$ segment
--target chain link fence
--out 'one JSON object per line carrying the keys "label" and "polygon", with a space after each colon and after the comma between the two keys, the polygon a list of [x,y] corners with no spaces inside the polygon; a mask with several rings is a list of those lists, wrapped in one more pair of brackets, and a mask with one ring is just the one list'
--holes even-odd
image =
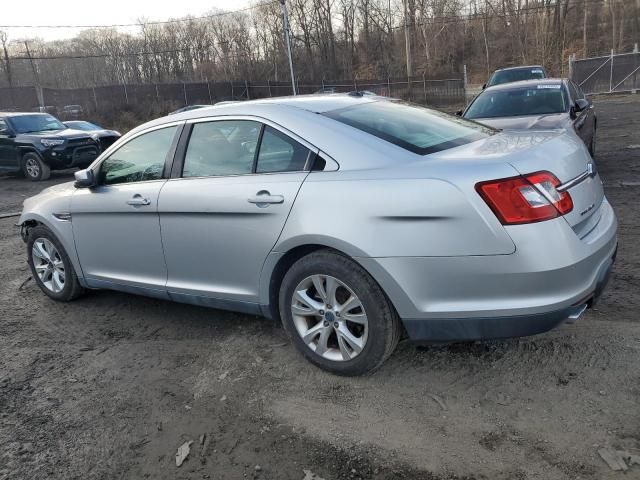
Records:
{"label": "chain link fence", "polygon": [[[202,82],[98,86],[89,88],[61,89],[28,87],[0,88],[0,111],[46,111],[67,120],[70,111],[77,116],[79,109],[69,107],[79,105],[84,115],[98,114],[119,109],[155,106],[157,110],[170,111],[187,105],[202,104],[214,104],[221,101],[235,101],[292,95],[291,82],[266,81],[262,82],[235,81],[231,82]],[[439,79],[428,79],[424,77],[414,77],[404,79],[323,81],[315,84],[301,83],[296,85],[299,94],[365,91],[377,94],[445,108],[463,105],[465,101],[465,87],[463,78]]]}
{"label": "chain link fence", "polygon": [[610,55],[576,60],[575,58],[570,58],[569,69],[571,79],[582,88],[585,93],[590,94],[633,92],[640,89],[640,52],[636,51],[630,53],[618,54],[611,53]]}

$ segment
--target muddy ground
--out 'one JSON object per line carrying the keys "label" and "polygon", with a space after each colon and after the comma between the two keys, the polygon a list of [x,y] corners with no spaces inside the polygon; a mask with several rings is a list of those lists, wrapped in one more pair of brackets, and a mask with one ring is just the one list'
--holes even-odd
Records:
{"label": "muddy ground", "polygon": [[[417,348],[404,342],[379,372],[363,378],[341,378],[322,372],[300,358],[281,330],[260,318],[104,291],[94,292],[71,304],[55,303],[43,295],[29,278],[24,247],[12,218],[0,219],[0,479],[204,479],[312,479],[311,472],[325,479],[595,479],[640,478],[640,464],[625,473],[611,471],[596,452],[606,446],[640,454],[640,215],[640,95],[596,100],[599,122],[597,163],[620,221],[620,248],[612,279],[601,303],[578,322],[535,337],[505,341]],[[68,171],[40,185],[13,178],[0,178],[0,213],[19,210],[23,198],[50,184],[70,180]],[[180,468],[175,465],[176,449],[191,440],[191,454]]]}

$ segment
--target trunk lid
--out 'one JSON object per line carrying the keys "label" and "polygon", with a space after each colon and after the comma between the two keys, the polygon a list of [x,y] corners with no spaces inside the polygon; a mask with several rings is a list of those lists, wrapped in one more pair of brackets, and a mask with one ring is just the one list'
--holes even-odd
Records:
{"label": "trunk lid", "polygon": [[593,224],[591,217],[597,213],[604,198],[604,190],[594,162],[583,143],[578,137],[570,133],[566,133],[557,136],[524,154],[510,160],[510,164],[522,175],[542,170],[551,172],[561,181],[560,189],[565,188],[572,198],[573,204],[573,209],[563,217],[582,238],[587,232],[582,231],[585,226]]}
{"label": "trunk lid", "polygon": [[[510,165],[518,174],[525,175],[540,171],[548,171],[557,177],[562,185],[580,177],[591,168],[593,172],[567,189],[573,201],[573,209],[563,217],[582,239],[597,223],[599,207],[604,199],[603,187],[595,165],[588,151],[579,137],[568,130],[524,130],[520,131],[504,131],[476,142],[427,156],[433,161],[442,162],[450,166],[454,163],[460,163],[466,168],[471,168],[472,164],[482,164],[487,165],[499,163]],[[481,174],[476,181],[493,179]]]}

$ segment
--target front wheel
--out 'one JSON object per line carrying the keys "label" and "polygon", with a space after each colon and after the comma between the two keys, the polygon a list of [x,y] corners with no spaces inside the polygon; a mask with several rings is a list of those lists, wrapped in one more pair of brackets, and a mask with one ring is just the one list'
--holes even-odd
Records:
{"label": "front wheel", "polygon": [[70,301],[81,295],[84,291],[78,280],[72,264],[63,246],[49,229],[43,226],[37,226],[30,229],[27,244],[28,263],[31,269],[33,278],[44,293],[52,299],[60,301]]}
{"label": "front wheel", "polygon": [[397,344],[402,330],[397,314],[377,283],[360,265],[344,256],[325,249],[304,257],[296,262],[285,275],[280,289],[279,306],[285,329],[300,352],[314,364],[325,370],[342,375],[359,375],[375,370],[391,355]]}
{"label": "front wheel", "polygon": [[38,154],[29,152],[25,154],[22,159],[22,170],[27,179],[34,181],[40,181],[48,179],[50,176],[50,167],[44,163]]}

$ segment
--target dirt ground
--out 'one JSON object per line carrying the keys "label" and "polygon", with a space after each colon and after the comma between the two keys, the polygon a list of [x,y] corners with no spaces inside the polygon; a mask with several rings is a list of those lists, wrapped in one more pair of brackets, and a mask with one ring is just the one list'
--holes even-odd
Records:
{"label": "dirt ground", "polygon": [[[104,291],[94,292],[71,304],[55,303],[42,294],[29,278],[24,247],[12,218],[0,219],[0,479],[313,479],[559,479],[640,479],[640,464],[625,473],[612,471],[597,454],[602,446],[640,454],[640,215],[640,95],[596,99],[599,122],[597,162],[609,197],[619,217],[619,255],[609,286],[599,305],[578,322],[535,337],[495,342],[424,347],[403,343],[379,372],[362,378],[341,378],[320,371],[301,358],[279,328],[261,318]],[[0,214],[20,210],[22,200],[45,186],[71,179],[68,171],[41,185],[9,177],[0,178]],[[177,447],[192,440],[190,456],[179,469],[175,463]]]}

